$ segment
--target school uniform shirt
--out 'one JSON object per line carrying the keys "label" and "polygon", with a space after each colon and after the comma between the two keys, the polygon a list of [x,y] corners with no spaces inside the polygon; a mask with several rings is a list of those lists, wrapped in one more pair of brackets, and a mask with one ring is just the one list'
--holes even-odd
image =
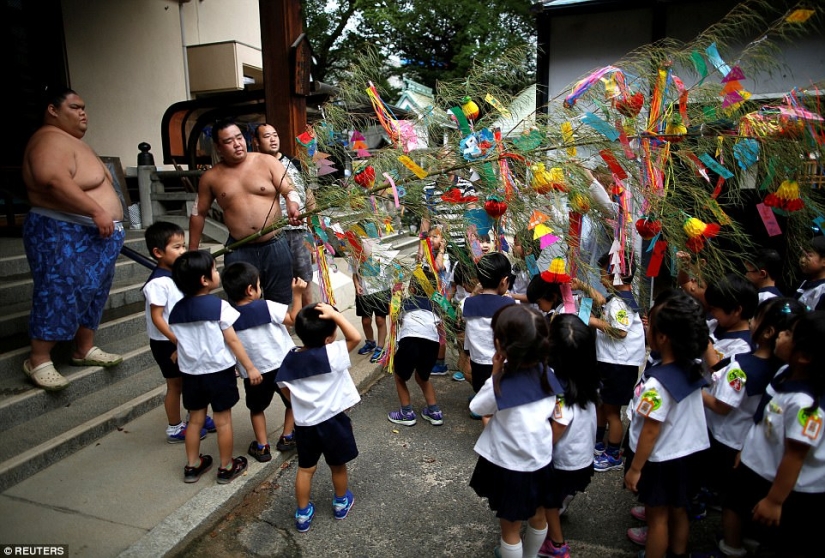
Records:
{"label": "school uniform shirt", "polygon": [[[511,471],[530,472],[538,470],[549,464],[553,458],[553,443],[550,419],[553,415],[556,403],[555,393],[562,393],[561,387],[551,370],[545,367],[537,367],[504,373],[501,379],[499,396],[494,390],[492,377],[487,379],[481,389],[470,402],[470,410],[479,415],[492,415],[491,419],[480,435],[474,447],[476,453],[495,465]],[[542,389],[540,374],[546,374],[552,390],[549,394]]]}
{"label": "school uniform shirt", "polygon": [[185,297],[174,306],[169,318],[169,325],[177,339],[178,365],[183,374],[201,375],[223,371],[236,365],[236,359],[225,342],[222,332],[232,326],[240,315],[229,303],[213,295]]}
{"label": "school uniform shirt", "polygon": [[780,297],[784,296],[778,288],[774,286],[769,286],[760,288],[758,292],[758,300],[760,304],[765,300],[776,297]]}
{"label": "school uniform shirt", "polygon": [[773,482],[784,453],[785,441],[789,439],[810,447],[793,490],[804,493],[825,493],[825,444],[823,440],[823,422],[825,414],[821,397],[818,408],[810,410],[814,400],[812,387],[807,382],[787,380],[788,369],[784,367],[767,388],[764,399],[754,418],[755,423],[750,429],[741,453],[741,462],[768,481]]}
{"label": "school uniform shirt", "polygon": [[441,320],[434,311],[432,303],[429,299],[422,297],[411,297],[404,300],[402,304],[401,313],[397,337],[399,341],[404,338],[409,337],[414,337],[439,342],[439,336],[437,327]]}
{"label": "school uniform shirt", "polygon": [[479,294],[464,299],[461,304],[462,315],[465,321],[465,337],[464,348],[470,352],[470,361],[480,364],[492,364],[492,358],[495,353],[495,349],[491,324],[493,315],[502,307],[516,303],[513,299],[505,296],[490,294]]}
{"label": "school uniform shirt", "polygon": [[799,302],[808,306],[809,310],[825,310],[825,298],[822,297],[825,292],[825,279],[821,279],[813,281],[807,280],[802,283],[796,292],[796,297]]}
{"label": "school uniform shirt", "polygon": [[585,468],[592,464],[594,460],[593,448],[596,442],[596,405],[591,401],[583,408],[576,404],[569,403],[563,395],[558,394],[552,420],[567,427],[562,435],[555,443],[553,460],[555,468],[560,470],[575,471]]}
{"label": "school uniform shirt", "polygon": [[648,459],[652,462],[663,462],[690,455],[710,447],[700,388],[706,383],[702,380],[690,383],[684,370],[674,364],[653,366],[644,373],[635,387],[631,407],[633,411],[629,434],[631,448],[635,454],[645,418],[649,418],[661,422],[661,430]]}
{"label": "school uniform shirt", "polygon": [[639,312],[639,308],[632,293],[627,291],[619,291],[616,295],[609,297],[603,308],[603,319],[613,328],[628,333],[624,338],[615,338],[600,330],[596,330],[596,358],[600,362],[624,365],[633,365],[640,366],[645,362],[646,354],[644,329]]}
{"label": "school uniform shirt", "polygon": [[158,341],[168,341],[167,337],[158,330],[151,318],[151,306],[158,306],[163,307],[162,318],[168,325],[170,312],[176,303],[182,299],[184,295],[177,287],[172,279],[171,272],[165,269],[155,268],[142,290],[146,301],[145,307],[147,332],[150,339]]}
{"label": "school uniform shirt", "polygon": [[707,323],[714,349],[719,355],[720,359],[728,358],[736,354],[745,353],[749,353],[752,351],[750,330],[736,331],[725,331],[718,327],[718,323],[716,319],[709,319]]}
{"label": "school uniform shirt", "polygon": [[736,450],[741,450],[745,439],[753,421],[753,417],[761,400],[766,388],[778,369],[778,362],[772,359],[763,359],[750,354],[742,353],[726,359],[716,365],[717,370],[712,373],[709,393],[722,402],[732,407],[731,411],[726,415],[718,414],[709,409],[705,409],[706,420],[712,436],[721,443]]}
{"label": "school uniform shirt", "polygon": [[295,348],[288,352],[282,361],[277,380],[278,386],[288,388],[296,426],[313,426],[321,423],[352,407],[360,401],[360,397],[349,372],[351,364],[345,340],[340,340],[320,347],[301,350]]}
{"label": "school uniform shirt", "polygon": [[[287,329],[283,324],[288,311],[288,306],[271,300],[259,299],[245,305],[236,307],[240,315],[234,326],[236,333],[254,366],[262,373],[270,372],[280,367],[284,357],[295,345]],[[248,371],[238,362],[238,370],[243,378],[248,378]]]}

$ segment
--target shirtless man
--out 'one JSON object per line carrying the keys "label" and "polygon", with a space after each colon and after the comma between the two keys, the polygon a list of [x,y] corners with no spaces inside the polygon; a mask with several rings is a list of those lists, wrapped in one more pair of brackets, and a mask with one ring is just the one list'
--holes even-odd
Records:
{"label": "shirtless man", "polygon": [[69,382],[55,369],[50,353],[56,342],[74,340],[72,364],[80,366],[114,366],[122,361],[122,356],[107,353],[94,346],[94,338],[114,276],[115,263],[124,241],[122,205],[114,189],[111,174],[90,147],[82,141],[88,125],[84,101],[71,89],[63,89],[50,93],[44,113],[44,124],[31,138],[24,153],[22,174],[32,208],[24,224],[24,244],[33,279],[33,294],[29,330],[32,352],[23,365],[24,372],[37,385],[50,391],[66,388]]}
{"label": "shirtless man", "polygon": [[[253,140],[253,145],[257,151],[276,157],[285,168],[293,186],[300,199],[299,208],[301,212],[314,210],[316,206],[314,195],[311,189],[305,186],[299,162],[292,158],[280,152],[280,138],[274,127],[268,124],[261,124],[256,128]],[[293,268],[293,276],[300,278],[308,283],[312,281],[313,276],[311,247],[312,241],[308,234],[308,229],[306,223],[299,226],[286,225],[284,229],[291,252]],[[302,292],[302,306],[309,305],[312,301],[312,291],[308,288]],[[285,204],[286,200],[281,198],[281,211],[286,211]]]}
{"label": "shirtless man", "polygon": [[[190,218],[189,249],[196,250],[200,243],[206,216],[215,199],[223,211],[224,223],[229,230],[228,245],[248,236],[281,219],[279,199],[282,194],[286,199],[289,223],[296,226],[301,224],[299,209],[300,198],[293,189],[283,165],[274,157],[261,153],[248,153],[245,137],[236,124],[220,120],[213,127],[212,138],[222,160],[202,175],[199,183],[197,204]],[[271,232],[226,254],[224,263],[228,265],[237,261],[245,261],[255,266],[261,272],[261,284],[264,298],[289,305],[292,300],[292,262],[287,239],[279,233]]]}

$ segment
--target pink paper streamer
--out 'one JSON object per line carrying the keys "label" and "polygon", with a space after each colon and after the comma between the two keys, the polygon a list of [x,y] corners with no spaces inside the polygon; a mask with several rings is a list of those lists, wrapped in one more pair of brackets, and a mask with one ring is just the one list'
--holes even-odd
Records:
{"label": "pink paper streamer", "polygon": [[571,285],[568,283],[562,283],[560,286],[564,307],[564,313],[576,314],[576,308],[575,301],[573,297]]}
{"label": "pink paper streamer", "polygon": [[392,178],[389,173],[385,172],[383,175],[390,184],[393,193],[394,199],[395,208],[399,208],[400,204],[399,197],[395,182]]}

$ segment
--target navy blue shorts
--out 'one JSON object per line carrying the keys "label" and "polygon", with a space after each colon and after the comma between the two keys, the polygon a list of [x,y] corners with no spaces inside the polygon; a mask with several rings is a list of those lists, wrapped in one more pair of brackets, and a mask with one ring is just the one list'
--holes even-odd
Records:
{"label": "navy blue shorts", "polygon": [[482,364],[474,362],[471,359],[470,363],[472,378],[472,388],[475,393],[478,393],[483,386],[487,379],[491,377],[493,366],[492,364]]}
{"label": "navy blue shorts", "polygon": [[394,360],[394,373],[405,381],[409,381],[415,371],[425,383],[429,378],[431,371],[437,360],[440,342],[416,337],[405,337],[399,341]]}
{"label": "navy blue shorts", "polygon": [[30,212],[25,219],[23,231],[24,245],[33,280],[32,305],[29,327],[30,338],[47,341],[65,341],[74,339],[79,326],[97,331],[113,280],[116,260],[124,241],[125,232],[119,224],[110,238],[102,238],[97,228],[77,224]]}
{"label": "navy blue shorts", "polygon": [[176,361],[172,361],[171,356],[177,351],[177,346],[169,340],[158,340],[150,339],[149,343],[152,354],[161,371],[163,377],[167,379],[180,378],[182,374]]}
{"label": "navy blue shorts", "polygon": [[621,406],[627,405],[632,399],[634,387],[639,376],[640,367],[636,365],[624,365],[611,363],[599,362],[597,364],[599,373],[602,381],[602,386],[600,392],[602,403],[610,405]]}
{"label": "navy blue shorts", "polygon": [[391,295],[390,290],[387,290],[367,295],[356,295],[355,303],[356,309],[356,316],[361,317],[371,317],[374,313],[376,317],[384,317],[388,315],[389,311],[389,306]]}
{"label": "navy blue shorts", "polygon": [[[291,250],[284,234],[272,238],[268,241],[256,243],[248,243],[227,253],[224,257],[225,266],[241,261],[254,265],[259,270],[263,298],[288,305],[292,304],[292,282],[293,278]],[[237,241],[230,236],[227,242],[227,246]]]}
{"label": "navy blue shorts", "polygon": [[223,371],[202,375],[182,374],[182,398],[184,407],[190,411],[204,409],[210,406],[215,413],[229,410],[240,400],[234,366]]}
{"label": "navy blue shorts", "polygon": [[253,413],[260,413],[264,411],[268,408],[272,401],[274,394],[278,393],[282,401],[287,409],[291,408],[291,404],[281,391],[276,382],[277,373],[279,369],[275,369],[274,371],[262,373],[262,383],[253,386],[248,378],[243,379],[245,391],[245,402],[248,409]]}
{"label": "navy blue shorts", "polygon": [[356,458],[358,453],[350,418],[343,412],[319,424],[311,426],[300,426],[296,425],[294,430],[298,456],[298,463],[300,468],[311,468],[316,466],[322,454],[328,466],[335,466],[342,465]]}

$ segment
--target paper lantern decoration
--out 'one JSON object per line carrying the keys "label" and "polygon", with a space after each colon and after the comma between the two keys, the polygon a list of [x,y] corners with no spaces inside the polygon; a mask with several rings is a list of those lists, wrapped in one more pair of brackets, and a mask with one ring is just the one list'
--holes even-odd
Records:
{"label": "paper lantern decoration", "polygon": [[465,96],[461,102],[461,109],[464,114],[468,120],[474,121],[478,117],[479,113],[479,108],[477,104],[472,100],[470,96]]}
{"label": "paper lantern decoration", "polygon": [[804,202],[800,197],[799,185],[796,181],[784,180],[775,192],[767,195],[764,200],[765,205],[783,210],[789,212],[801,210],[804,206]]}
{"label": "paper lantern decoration", "polygon": [[506,211],[508,207],[506,202],[501,199],[500,196],[494,194],[489,196],[484,205],[484,208],[486,212],[491,218],[496,219],[500,218]]}
{"label": "paper lantern decoration", "polygon": [[541,272],[540,276],[546,283],[568,283],[571,281],[571,277],[566,272],[566,264],[564,259],[560,257],[557,257],[552,259],[546,271]]}
{"label": "paper lantern decoration", "polygon": [[686,244],[687,248],[697,254],[705,246],[705,240],[716,236],[721,228],[718,224],[707,224],[695,217],[691,217],[685,221],[683,228],[688,236],[688,240]]}
{"label": "paper lantern decoration", "polygon": [[376,173],[374,167],[370,165],[368,165],[356,173],[353,178],[355,182],[361,186],[366,189],[370,189],[374,186]]}
{"label": "paper lantern decoration", "polygon": [[627,95],[622,97],[615,102],[615,107],[618,112],[626,117],[633,118],[637,116],[641,110],[644,104],[644,97],[642,93],[638,92],[631,95]]}
{"label": "paper lantern decoration", "polygon": [[635,226],[637,231],[643,239],[650,240],[662,231],[662,225],[660,221],[656,220],[652,220],[647,217],[642,217],[636,221]]}

